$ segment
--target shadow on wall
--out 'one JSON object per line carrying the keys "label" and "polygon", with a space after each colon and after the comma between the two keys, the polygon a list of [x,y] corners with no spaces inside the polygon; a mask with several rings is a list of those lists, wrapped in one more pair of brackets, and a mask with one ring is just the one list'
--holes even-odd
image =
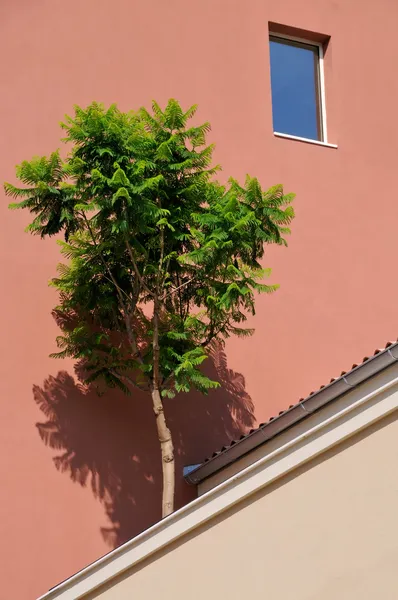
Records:
{"label": "shadow on wall", "polygon": [[[68,372],[62,371],[55,377],[49,376],[41,387],[34,385],[34,399],[48,420],[36,424],[41,438],[45,444],[58,453],[53,459],[56,468],[84,487],[90,487],[95,497],[103,503],[110,525],[100,529],[108,545],[113,548],[123,543],[161,518],[161,471],[160,452],[149,394],[135,392],[129,397],[114,389],[99,397],[94,388],[78,383]],[[228,368],[225,352],[220,347],[208,361],[207,374],[221,383],[221,387],[205,396],[199,393],[181,394],[174,399],[165,399],[165,410],[174,438],[176,458],[176,509],[195,497],[195,489],[186,484],[182,476],[183,466],[199,462],[233,438],[237,438],[254,425],[253,404],[245,389],[244,377]]]}

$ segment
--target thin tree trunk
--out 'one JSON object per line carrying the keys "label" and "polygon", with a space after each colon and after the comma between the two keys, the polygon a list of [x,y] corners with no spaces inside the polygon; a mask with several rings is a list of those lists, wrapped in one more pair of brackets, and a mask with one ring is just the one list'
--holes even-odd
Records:
{"label": "thin tree trunk", "polygon": [[153,377],[151,389],[153,408],[155,414],[158,437],[161,448],[162,469],[163,477],[162,506],[162,518],[174,512],[175,467],[174,452],[171,432],[167,425],[164,412],[164,407],[160,392],[160,374],[159,331],[159,312],[160,310],[158,292],[156,292],[154,298],[153,325]]}
{"label": "thin tree trunk", "polygon": [[174,511],[175,470],[174,451],[172,438],[170,430],[167,425],[165,417],[163,404],[159,390],[153,389],[152,394],[153,407],[156,418],[158,436],[161,447],[162,470],[163,476],[162,507],[162,517],[165,517]]}

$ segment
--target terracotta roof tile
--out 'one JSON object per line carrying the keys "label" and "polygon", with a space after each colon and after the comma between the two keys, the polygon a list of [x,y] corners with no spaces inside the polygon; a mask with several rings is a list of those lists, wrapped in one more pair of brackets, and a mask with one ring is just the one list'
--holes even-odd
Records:
{"label": "terracotta roof tile", "polygon": [[[268,420],[262,423],[256,428],[251,430],[247,433],[241,435],[239,439],[234,439],[230,441],[230,443],[222,447],[221,450],[215,452],[209,457],[204,460],[205,463],[232,447],[234,445],[245,439],[257,431],[261,429],[274,420],[277,416],[271,416]],[[398,339],[395,341],[388,341],[384,348],[379,348],[375,350],[372,356],[365,356],[360,363],[354,363],[349,371],[342,371],[339,377],[334,377],[329,381],[332,383],[341,377],[345,376],[360,365],[366,362],[374,356],[387,349],[398,341]],[[288,409],[283,410],[279,412],[278,416],[280,416],[299,405],[304,401],[304,398],[300,398],[300,400],[295,404],[290,405]],[[307,397],[311,396],[320,390],[326,387],[327,384],[321,386],[317,390],[311,391]]]}

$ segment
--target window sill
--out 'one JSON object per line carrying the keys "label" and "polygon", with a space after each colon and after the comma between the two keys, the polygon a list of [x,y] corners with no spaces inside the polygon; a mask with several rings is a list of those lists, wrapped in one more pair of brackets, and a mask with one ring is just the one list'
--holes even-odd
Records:
{"label": "window sill", "polygon": [[274,136],[282,138],[289,139],[294,141],[298,141],[306,143],[324,146],[331,148],[337,149],[339,147],[335,144],[332,144],[325,142],[317,140],[310,139],[282,133],[276,132],[274,132]]}

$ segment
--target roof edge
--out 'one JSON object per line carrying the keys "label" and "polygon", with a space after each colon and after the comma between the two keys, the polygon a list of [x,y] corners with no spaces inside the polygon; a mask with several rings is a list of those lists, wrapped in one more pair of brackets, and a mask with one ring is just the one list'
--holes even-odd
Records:
{"label": "roof edge", "polygon": [[383,350],[377,351],[373,357],[365,359],[363,363],[355,366],[350,370],[300,401],[296,404],[245,436],[240,440],[233,442],[208,460],[198,466],[193,466],[185,471],[185,479],[189,484],[196,485],[276,436],[309,416],[321,408],[352,390],[371,377],[382,371],[398,360],[398,342],[388,343]]}
{"label": "roof edge", "polygon": [[339,407],[319,423],[311,424],[291,439],[286,441],[224,481],[135,537],[83,569],[42,596],[39,600],[81,600],[111,581],[178,540],[183,539],[186,534],[197,529],[252,495],[270,485],[295,469],[326,452],[343,441],[382,419],[398,409],[398,372],[394,368],[391,376],[386,374],[383,380],[356,397],[347,406]]}

